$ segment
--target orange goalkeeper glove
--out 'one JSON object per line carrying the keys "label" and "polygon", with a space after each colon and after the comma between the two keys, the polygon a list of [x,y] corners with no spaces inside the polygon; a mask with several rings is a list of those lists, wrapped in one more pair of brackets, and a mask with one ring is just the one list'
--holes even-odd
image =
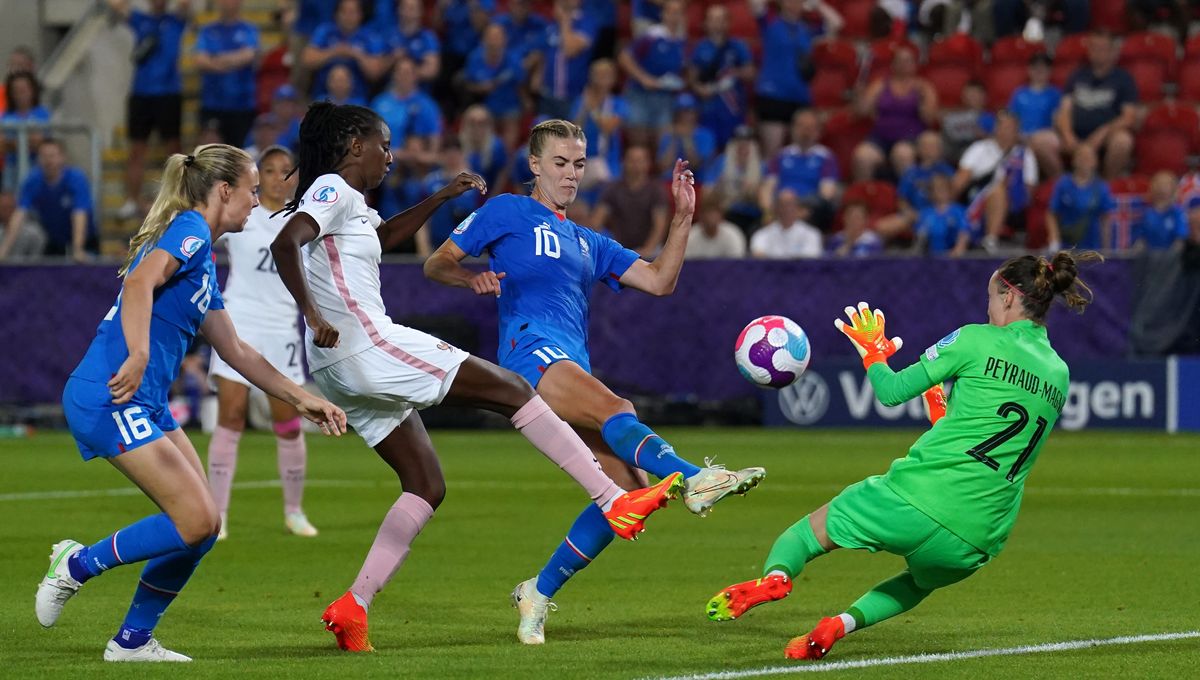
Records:
{"label": "orange goalkeeper glove", "polygon": [[873,363],[884,362],[902,347],[902,339],[898,337],[887,339],[885,332],[885,318],[883,312],[877,309],[872,312],[867,302],[860,302],[857,309],[846,306],[845,311],[850,321],[849,325],[840,319],[835,320],[835,327],[850,339],[863,359],[864,368],[869,368]]}
{"label": "orange goalkeeper glove", "polygon": [[924,392],[922,396],[927,416],[932,425],[937,423],[941,418],[945,416],[947,407],[945,394],[942,385],[935,385]]}

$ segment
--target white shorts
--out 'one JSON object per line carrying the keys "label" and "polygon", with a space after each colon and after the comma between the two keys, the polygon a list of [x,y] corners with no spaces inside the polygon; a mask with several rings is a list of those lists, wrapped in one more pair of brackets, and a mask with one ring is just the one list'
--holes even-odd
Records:
{"label": "white shorts", "polygon": [[471,355],[425,332],[393,324],[383,335],[384,341],[361,352],[314,371],[313,378],[324,396],[346,412],[348,422],[371,447],[375,447],[408,417],[413,409],[422,409],[440,403],[448,392],[459,367]]}
{"label": "white shorts", "polygon": [[[238,336],[262,355],[277,370],[292,381],[302,385],[306,382],[303,364],[303,337],[294,329],[265,331],[252,328],[237,328]],[[220,377],[256,389],[247,380],[227,363],[214,351],[210,359],[209,376],[215,390],[215,377]]]}

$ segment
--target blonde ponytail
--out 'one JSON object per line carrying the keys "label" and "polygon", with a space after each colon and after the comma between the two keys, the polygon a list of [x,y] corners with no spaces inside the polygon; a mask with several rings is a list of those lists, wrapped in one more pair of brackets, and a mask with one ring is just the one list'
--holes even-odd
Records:
{"label": "blonde ponytail", "polygon": [[126,259],[118,274],[121,278],[127,275],[137,254],[149,245],[156,243],[176,216],[205,202],[212,187],[219,182],[226,182],[235,186],[246,168],[253,165],[253,159],[243,150],[224,144],[210,144],[197,147],[191,155],[173,154],[166,162],[158,194],[139,230],[132,238]]}

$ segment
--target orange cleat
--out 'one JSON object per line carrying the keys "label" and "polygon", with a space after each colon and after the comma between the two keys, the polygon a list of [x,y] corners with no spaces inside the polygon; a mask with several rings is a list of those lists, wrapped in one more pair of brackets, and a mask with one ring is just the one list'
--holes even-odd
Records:
{"label": "orange cleat", "polygon": [[375,651],[368,638],[367,612],[354,598],[353,594],[349,591],[329,605],[321,617],[326,629],[334,634],[339,648],[345,651],[356,652],[370,652]]}
{"label": "orange cleat", "polygon": [[826,617],[821,620],[811,633],[792,639],[785,648],[785,657],[789,659],[812,660],[822,659],[830,650],[834,643],[845,636],[844,625],[840,617]]}
{"label": "orange cleat", "polygon": [[764,603],[779,600],[790,594],[793,582],[785,576],[774,574],[750,581],[732,585],[719,592],[709,600],[706,610],[709,619],[715,621],[726,621],[736,619],[750,609]]}
{"label": "orange cleat", "polygon": [[677,498],[686,485],[682,472],[675,472],[651,487],[628,492],[617,498],[610,509],[604,513],[611,527],[617,535],[626,540],[635,540],[638,534],[644,531],[644,521],[651,514],[666,505],[668,500]]}

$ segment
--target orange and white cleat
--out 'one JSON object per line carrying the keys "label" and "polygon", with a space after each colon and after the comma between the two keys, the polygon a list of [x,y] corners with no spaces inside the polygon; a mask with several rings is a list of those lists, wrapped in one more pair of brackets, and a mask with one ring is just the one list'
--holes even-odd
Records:
{"label": "orange and white cleat", "polygon": [[709,600],[706,610],[709,619],[715,621],[726,621],[736,619],[755,606],[782,599],[791,593],[792,581],[784,575],[772,574],[757,579],[732,585],[719,592]]}
{"label": "orange and white cleat", "polygon": [[624,540],[635,540],[638,534],[644,531],[644,521],[655,511],[666,506],[668,500],[677,498],[686,485],[682,472],[675,472],[651,487],[630,491],[617,498],[610,509],[604,513],[615,533]]}
{"label": "orange and white cleat", "polygon": [[367,612],[355,599],[352,593],[348,591],[342,596],[327,607],[321,619],[326,629],[334,634],[339,648],[351,652],[370,652],[375,651],[368,638]]}
{"label": "orange and white cleat", "polygon": [[844,624],[840,617],[827,617],[822,619],[810,633],[792,639],[785,648],[785,657],[789,659],[812,660],[822,659],[831,649],[834,643],[845,636],[845,629]]}

